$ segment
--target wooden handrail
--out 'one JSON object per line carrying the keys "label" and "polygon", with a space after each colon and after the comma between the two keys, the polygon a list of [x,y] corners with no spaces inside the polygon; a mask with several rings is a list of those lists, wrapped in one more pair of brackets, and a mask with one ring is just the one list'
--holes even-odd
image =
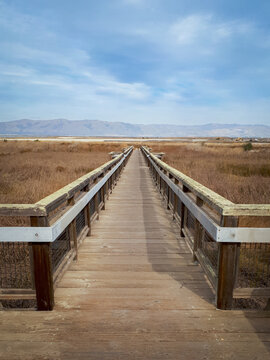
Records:
{"label": "wooden handrail", "polygon": [[0,216],[47,216],[49,212],[50,212],[56,208],[62,203],[73,197],[75,193],[79,191],[95,181],[99,177],[121,160],[124,155],[128,153],[128,151],[133,147],[129,147],[129,148],[115,158],[111,160],[90,172],[84,175],[67,185],[33,204],[0,204]]}
{"label": "wooden handrail", "polygon": [[[17,215],[30,217],[31,227],[0,227],[0,246],[15,259],[15,276],[11,281],[16,288],[16,274],[19,279],[20,275],[16,273],[16,260],[22,258],[24,262],[24,272],[28,276],[31,272],[32,286],[35,291],[38,310],[52,310],[54,306],[54,289],[58,281],[70,262],[78,257],[78,249],[80,244],[86,236],[91,234],[91,222],[99,218],[99,212],[105,209],[105,202],[109,191],[119,178],[120,174],[132,152],[133,147],[129,147],[119,156],[54,193],[35,204],[2,205],[0,215],[12,216]],[[26,289],[17,289],[16,294],[18,300],[21,291],[22,299],[27,295],[29,300],[33,298],[33,292],[25,294],[29,287],[29,280]],[[14,293],[8,289],[0,289],[0,299],[3,295],[7,299],[14,300]],[[53,219],[50,220],[50,211],[56,210]],[[65,207],[57,208],[65,202]],[[5,271],[7,280],[9,272]],[[21,253],[21,244],[23,247]]]}
{"label": "wooden handrail", "polygon": [[[264,224],[262,228],[257,226],[258,217],[267,218],[267,224],[270,217],[270,204],[235,204],[231,202],[161,161],[145,147],[140,147],[145,156],[154,180],[165,202],[167,209],[171,210],[174,218],[180,226],[180,235],[185,238],[193,254],[193,259],[200,262],[216,294],[216,307],[222,309],[231,309],[235,295],[243,293],[250,296],[256,294],[268,298],[270,289],[269,282],[266,278],[268,272],[265,268],[265,256],[269,256],[270,244],[270,227]],[[252,264],[255,277],[262,280],[251,288],[243,288],[235,286],[240,272],[239,268],[243,263],[239,266],[241,249],[245,252],[246,248],[259,252],[257,256],[253,256]],[[248,219],[247,228],[240,224],[240,219]],[[256,262],[260,257],[264,260]],[[213,214],[213,208],[218,214]],[[244,275],[247,270],[243,269]],[[264,270],[259,270],[260,266]],[[267,282],[268,287],[264,286]],[[246,260],[250,264],[250,260]]]}
{"label": "wooden handrail", "polygon": [[170,166],[158,158],[148,150],[148,148],[142,145],[142,150],[162,169],[167,172],[174,178],[185,186],[195,195],[202,199],[206,203],[217,211],[220,215],[225,216],[270,216],[270,204],[236,204],[228,200],[205,186],[196,181],[179,171]]}

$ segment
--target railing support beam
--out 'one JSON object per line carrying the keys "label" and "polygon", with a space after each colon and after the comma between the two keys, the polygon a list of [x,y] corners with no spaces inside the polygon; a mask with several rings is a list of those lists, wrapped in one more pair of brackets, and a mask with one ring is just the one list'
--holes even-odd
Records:
{"label": "railing support beam", "polygon": [[[54,304],[53,272],[52,268],[50,243],[46,242],[42,243],[31,243],[33,258],[34,274],[36,294],[37,306],[37,310],[53,310]],[[47,217],[30,217],[31,226],[40,227],[44,227],[48,226],[48,221]]]}
{"label": "railing support beam", "polygon": [[[222,309],[224,310],[232,308],[233,300],[233,292],[235,284],[238,269],[239,247],[239,243],[219,243],[218,265],[217,282],[216,306],[218,309]],[[238,227],[238,217],[222,217],[222,226],[233,227]]]}

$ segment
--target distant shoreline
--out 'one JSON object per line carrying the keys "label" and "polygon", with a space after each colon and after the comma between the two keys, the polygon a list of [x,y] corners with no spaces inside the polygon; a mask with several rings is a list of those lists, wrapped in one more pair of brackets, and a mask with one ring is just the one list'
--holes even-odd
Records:
{"label": "distant shoreline", "polygon": [[270,143],[270,138],[239,138],[226,137],[222,138],[216,137],[173,137],[163,137],[165,138],[157,137],[97,137],[99,136],[93,137],[85,136],[87,137],[75,136],[63,136],[55,137],[23,136],[18,137],[15,135],[0,135],[0,140],[17,141],[37,141],[68,142],[127,142],[170,142],[174,143],[181,142],[211,142],[229,144],[236,143],[240,143],[244,142],[251,141],[257,144],[264,143]]}

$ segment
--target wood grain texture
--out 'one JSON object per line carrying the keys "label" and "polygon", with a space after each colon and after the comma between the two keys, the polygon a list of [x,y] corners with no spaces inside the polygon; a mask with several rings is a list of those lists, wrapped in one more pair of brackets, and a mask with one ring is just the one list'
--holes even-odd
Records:
{"label": "wood grain texture", "polygon": [[268,359],[270,348],[270,312],[219,311],[215,309],[213,293],[200,266],[193,263],[191,254],[174,221],[162,204],[160,195],[155,188],[147,166],[139,151],[135,151],[131,157],[106,205],[106,210],[101,212],[99,221],[92,224],[92,236],[86,238],[79,249],[79,260],[72,263],[61,280],[55,294],[55,310],[51,312],[0,312],[0,359],[95,359],[110,360],[151,359],[156,360],[215,359]]}

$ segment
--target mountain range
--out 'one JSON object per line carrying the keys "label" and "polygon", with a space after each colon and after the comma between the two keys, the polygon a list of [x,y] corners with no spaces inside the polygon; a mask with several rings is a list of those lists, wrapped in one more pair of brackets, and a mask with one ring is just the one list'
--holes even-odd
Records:
{"label": "mountain range", "polygon": [[0,135],[21,136],[112,136],[135,137],[213,137],[226,137],[270,137],[270,126],[266,125],[251,125],[229,124],[218,124],[214,123],[202,125],[183,125],[161,124],[133,124],[122,122],[112,122],[96,120],[70,120],[64,119],[42,120],[36,120],[22,119],[18,120],[5,122],[0,122]]}

